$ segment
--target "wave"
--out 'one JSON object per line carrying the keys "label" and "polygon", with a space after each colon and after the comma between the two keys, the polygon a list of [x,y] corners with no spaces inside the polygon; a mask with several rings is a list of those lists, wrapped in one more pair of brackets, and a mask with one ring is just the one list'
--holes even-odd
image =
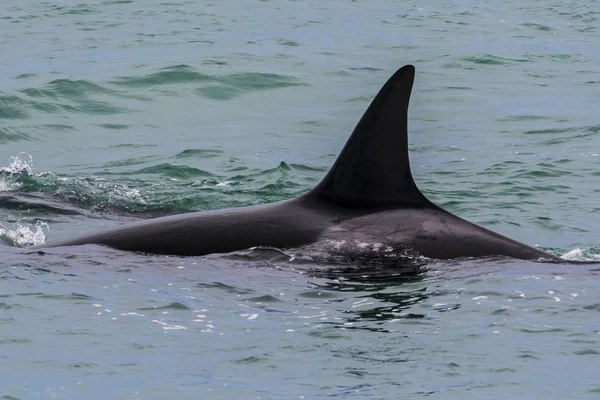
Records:
{"label": "wave", "polygon": [[[224,176],[186,165],[172,163],[160,163],[133,169],[124,168],[146,163],[155,159],[133,159],[102,166],[106,168],[116,168],[120,171],[102,171],[92,174],[61,175],[46,171],[40,172],[35,170],[32,157],[24,152],[12,158],[8,166],[0,168],[0,209],[44,217],[55,215],[78,215],[109,217],[149,217],[227,207],[241,206],[281,200],[297,196],[315,184],[314,172],[320,169],[299,164],[287,164],[282,161],[277,167],[263,170],[238,168]],[[196,156],[203,157],[213,157],[215,153],[194,149],[178,153],[171,160]]]}
{"label": "wave", "polygon": [[270,73],[254,72],[243,72],[220,75],[211,75],[199,72],[189,65],[182,64],[163,68],[155,72],[141,76],[120,77],[110,82],[121,87],[150,90],[161,87],[185,84],[194,88],[194,92],[200,96],[216,100],[229,100],[244,94],[254,92],[294,86],[307,86],[294,77]]}
{"label": "wave", "polygon": [[[197,95],[214,100],[229,100],[239,96],[257,91],[262,91],[295,86],[307,86],[295,77],[264,72],[239,72],[220,75],[207,74],[196,70],[192,67],[184,64],[162,68],[144,75],[119,77],[108,82],[99,83],[86,80],[59,79],[53,80],[41,86],[26,88],[14,93],[0,93],[0,120],[21,120],[30,119],[35,113],[56,114],[79,114],[109,116],[134,112],[132,100],[148,102],[153,100],[154,94],[148,95],[158,89],[160,93],[172,96],[179,93],[172,90],[174,86],[187,85]],[[5,128],[0,132],[0,142],[14,140],[28,139],[27,133],[14,127],[9,130]],[[125,129],[127,125],[117,124],[105,124],[106,129]]]}

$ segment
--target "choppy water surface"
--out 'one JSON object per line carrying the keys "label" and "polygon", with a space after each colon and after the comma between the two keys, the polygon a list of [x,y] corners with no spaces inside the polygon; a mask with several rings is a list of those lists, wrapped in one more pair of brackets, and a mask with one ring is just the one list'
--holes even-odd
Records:
{"label": "choppy water surface", "polygon": [[417,75],[410,112],[411,157],[415,179],[428,197],[455,214],[524,242],[577,259],[596,259],[600,255],[599,178],[600,11],[593,3],[556,1],[487,3],[456,2],[435,6],[381,2],[301,2],[275,0],[239,3],[106,1],[97,3],[24,1],[0,6],[0,238],[0,378],[0,395],[7,399],[56,398],[416,398],[594,398],[600,394],[596,371],[600,358],[600,286],[597,265],[547,265],[497,259],[429,263],[419,275],[366,267],[305,264],[291,252],[263,251],[185,258],[133,254],[92,246],[38,252],[19,248],[152,216],[269,202],[296,196],[313,187],[325,173],[373,96],[393,71],[408,62],[416,65]]}

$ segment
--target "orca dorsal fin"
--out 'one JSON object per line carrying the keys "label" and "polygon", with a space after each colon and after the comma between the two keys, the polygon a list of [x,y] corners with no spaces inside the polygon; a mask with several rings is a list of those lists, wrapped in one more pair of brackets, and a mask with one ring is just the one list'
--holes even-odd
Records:
{"label": "orca dorsal fin", "polygon": [[431,204],[419,190],[414,182],[410,169],[408,151],[407,113],[415,72],[414,66],[406,65],[398,70],[385,84],[374,99],[357,125],[331,169],[322,181],[311,191],[307,193],[307,197],[325,199],[344,206],[373,208],[382,208],[406,206],[422,207]]}

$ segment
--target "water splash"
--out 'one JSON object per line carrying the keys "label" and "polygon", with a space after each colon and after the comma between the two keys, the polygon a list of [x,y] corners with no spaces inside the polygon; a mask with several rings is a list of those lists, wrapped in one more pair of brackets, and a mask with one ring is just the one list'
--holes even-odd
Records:
{"label": "water splash", "polygon": [[27,153],[19,153],[18,155],[10,158],[9,166],[0,168],[0,192],[7,191],[14,191],[20,188],[20,184],[14,180],[14,175],[33,175],[33,160],[31,155]]}
{"label": "water splash", "polygon": [[10,158],[9,166],[0,167],[0,192],[19,192],[28,200],[22,203],[27,210],[34,199],[35,203],[62,202],[75,205],[81,208],[96,211],[113,210],[118,211],[138,211],[149,205],[139,189],[130,186],[124,183],[119,183],[108,181],[104,178],[96,176],[59,176],[51,172],[35,172],[32,156],[26,153],[20,153],[16,156]]}
{"label": "water splash", "polygon": [[0,180],[0,192],[2,192],[13,191],[15,187],[14,188],[14,184],[12,184],[4,180]]}
{"label": "water splash", "polygon": [[586,262],[595,261],[600,261],[600,252],[593,248],[587,250],[583,250],[579,248],[575,248],[560,256],[561,259],[568,261],[582,261]]}
{"label": "water splash", "polygon": [[27,153],[22,152],[15,156],[10,158],[11,161],[8,167],[4,167],[0,168],[0,172],[11,174],[22,174],[33,175],[33,160],[31,155]]}
{"label": "water splash", "polygon": [[49,228],[47,223],[38,220],[34,225],[29,225],[17,223],[15,227],[11,228],[1,223],[0,224],[0,241],[4,242],[9,245],[17,247],[23,247],[44,244],[46,239],[46,235],[44,229],[48,230]]}

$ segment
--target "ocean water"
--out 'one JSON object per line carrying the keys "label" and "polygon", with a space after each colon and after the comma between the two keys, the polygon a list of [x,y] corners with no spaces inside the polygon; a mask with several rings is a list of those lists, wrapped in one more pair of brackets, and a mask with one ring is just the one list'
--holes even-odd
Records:
{"label": "ocean water", "polygon": [[312,266],[294,258],[294,251],[258,250],[202,257],[147,256],[91,246],[33,251],[30,246],[158,215],[265,203],[294,197],[312,188],[325,174],[366,107],[388,77],[403,64],[415,64],[417,73],[409,114],[411,161],[416,183],[430,199],[455,214],[513,238],[575,260],[600,259],[600,8],[594,2],[538,1],[416,3],[339,1],[145,2],[131,0],[94,2],[25,0],[0,4],[0,321],[0,399],[226,399],[397,398],[470,399],[504,398],[587,399],[600,397],[600,267],[593,264],[541,264],[500,258],[429,262],[418,275],[361,266],[349,272],[334,265]]}

